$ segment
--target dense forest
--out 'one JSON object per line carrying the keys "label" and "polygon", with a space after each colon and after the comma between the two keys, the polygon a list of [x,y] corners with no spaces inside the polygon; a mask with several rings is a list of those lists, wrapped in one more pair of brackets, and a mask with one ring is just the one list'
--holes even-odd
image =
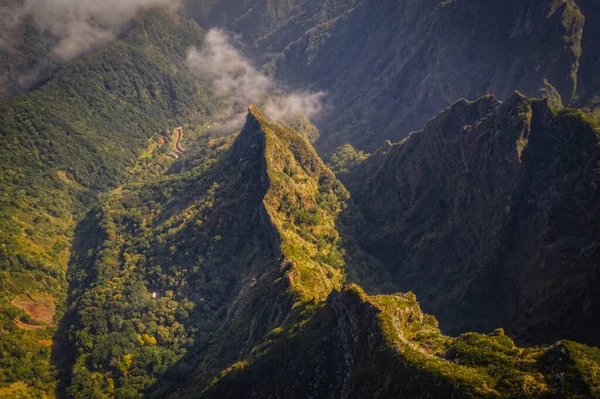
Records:
{"label": "dense forest", "polygon": [[202,40],[202,30],[192,22],[177,23],[164,16],[146,16],[138,19],[126,37],[100,51],[59,69],[39,89],[0,105],[0,130],[3,144],[0,150],[0,183],[2,187],[0,202],[1,294],[2,327],[9,330],[1,336],[2,352],[6,354],[0,361],[3,383],[8,384],[24,381],[40,392],[46,392],[55,385],[56,371],[50,364],[52,338],[66,309],[67,285],[66,275],[75,224],[102,193],[127,181],[139,158],[148,147],[150,139],[185,121],[199,120],[213,113],[215,106],[210,100],[210,88],[190,75],[182,66],[188,47]]}

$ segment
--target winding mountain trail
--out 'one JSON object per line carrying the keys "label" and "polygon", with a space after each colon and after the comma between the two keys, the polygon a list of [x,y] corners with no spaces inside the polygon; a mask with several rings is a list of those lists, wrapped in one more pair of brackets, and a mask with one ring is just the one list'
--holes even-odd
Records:
{"label": "winding mountain trail", "polygon": [[181,146],[180,142],[182,137],[183,131],[182,125],[178,127],[176,127],[173,131],[174,139],[171,150],[168,155],[169,155],[176,159],[181,155],[181,153],[185,152],[185,149]]}
{"label": "winding mountain trail", "polygon": [[180,142],[182,137],[183,131],[182,127],[180,126],[174,129],[175,140],[174,145],[176,151],[180,152],[181,153],[186,151],[182,148]]}

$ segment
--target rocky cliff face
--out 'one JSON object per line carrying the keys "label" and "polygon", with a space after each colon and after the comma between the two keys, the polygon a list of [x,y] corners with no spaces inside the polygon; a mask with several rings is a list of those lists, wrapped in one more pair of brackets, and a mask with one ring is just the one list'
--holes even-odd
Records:
{"label": "rocky cliff face", "polygon": [[[364,1],[320,2],[307,0],[295,2],[233,2],[222,1],[208,10],[222,10],[211,17],[212,23],[220,23],[243,35],[257,53],[276,54],[264,68],[292,85],[310,85],[327,91],[338,112],[319,123],[324,135],[317,146],[326,149],[348,142],[362,149],[375,150],[386,139],[399,140],[413,130],[421,128],[427,120],[460,98],[475,99],[489,91],[504,99],[515,89],[534,97],[546,80],[557,89],[565,104],[578,103],[578,95],[585,90],[583,82],[593,79],[597,51],[595,31],[596,7],[591,2],[566,0],[480,2],[465,0],[442,2],[438,0],[418,1]],[[190,7],[199,3],[191,0]]]}
{"label": "rocky cliff face", "polygon": [[600,43],[597,41],[600,36],[600,28],[597,22],[600,17],[600,3],[589,0],[579,0],[578,4],[585,16],[586,20],[582,42],[582,56],[580,62],[578,83],[579,81],[579,85],[578,96],[579,94],[578,104],[586,107],[586,109],[597,122],[600,122],[600,98],[598,97],[600,92],[600,79],[597,74],[600,69]]}
{"label": "rocky cliff face", "polygon": [[597,395],[598,382],[588,376],[584,365],[594,364],[600,354],[597,350],[566,341],[547,349],[518,349],[500,328],[490,335],[468,333],[454,339],[441,335],[434,317],[422,313],[412,293],[386,296],[368,297],[358,286],[349,286],[342,291],[332,293],[327,301],[306,324],[293,326],[287,325],[272,331],[250,359],[234,364],[215,378],[208,389],[189,392],[191,397],[260,397],[319,398],[338,397],[375,398],[398,397],[425,398],[433,397],[464,398],[478,398],[557,397],[561,395]]}
{"label": "rocky cliff face", "polygon": [[430,121],[424,130],[414,133],[399,143],[386,145],[356,168],[347,182],[354,200],[362,211],[368,228],[362,239],[368,252],[381,259],[400,290],[414,289],[426,310],[438,316],[444,330],[454,333],[471,329],[487,331],[501,325],[524,340],[547,343],[560,338],[569,338],[596,344],[600,306],[598,272],[600,232],[597,221],[599,209],[599,129],[580,111],[555,111],[543,100],[530,100],[516,93],[502,103],[489,95],[473,103],[461,100]]}

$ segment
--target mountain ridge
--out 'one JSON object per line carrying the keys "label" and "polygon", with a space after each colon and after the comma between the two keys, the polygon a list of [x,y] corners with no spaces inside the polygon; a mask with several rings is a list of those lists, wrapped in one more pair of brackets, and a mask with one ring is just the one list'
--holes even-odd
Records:
{"label": "mountain ridge", "polygon": [[[413,293],[369,296],[357,285],[344,286],[341,274],[369,266],[348,241],[347,230],[339,232],[339,219],[350,199],[345,189],[318,157],[308,141],[290,128],[269,123],[256,108],[251,108],[243,131],[234,139],[202,139],[182,156],[179,174],[168,174],[153,183],[124,191],[106,203],[97,223],[110,229],[99,252],[105,259],[77,260],[80,270],[98,271],[100,278],[87,289],[79,284],[83,295],[72,308],[88,326],[73,325],[75,347],[91,340],[91,353],[81,349],[82,358],[76,362],[71,396],[84,397],[88,385],[111,396],[143,394],[152,397],[234,397],[242,394],[260,397],[272,394],[302,397],[306,392],[298,387],[310,387],[313,397],[328,397],[333,391],[352,396],[390,395],[476,397],[553,397],[565,392],[593,395],[600,382],[577,367],[566,368],[563,353],[576,364],[594,364],[598,350],[564,340],[549,348],[518,348],[500,328],[491,334],[465,333],[454,339],[442,334],[434,317],[423,314]],[[458,102],[455,114],[472,108],[477,118],[497,102],[491,95],[475,103]],[[504,105],[510,110],[526,99],[517,94]],[[101,350],[117,340],[122,351],[105,353]],[[139,380],[140,369],[154,369],[151,379]],[[101,320],[109,320],[111,328],[91,328]],[[148,318],[156,305],[166,316]],[[130,316],[120,328],[117,322],[122,312]],[[119,270],[117,279],[102,276]],[[160,194],[167,187],[173,190],[167,197]],[[104,297],[97,294],[108,290],[114,294]],[[569,378],[556,378],[559,369]],[[122,248],[110,255],[108,248]],[[87,382],[87,372],[96,383]]]}
{"label": "mountain ridge", "polygon": [[[323,153],[348,142],[360,150],[374,151],[386,140],[398,141],[424,125],[426,121],[461,97],[473,99],[491,92],[505,99],[515,89],[529,96],[539,96],[547,82],[557,90],[566,105],[587,108],[594,116],[596,84],[589,84],[595,75],[591,72],[598,56],[593,37],[598,14],[595,6],[584,0],[491,2],[484,5],[467,0],[444,2],[437,0],[422,2],[410,1],[374,3],[370,0],[334,2],[301,1],[247,2],[242,5],[225,0],[211,2],[193,1],[188,4],[189,15],[204,23],[220,24],[241,35],[256,55],[265,58],[264,70],[292,86],[310,87],[327,91],[334,107],[341,111],[318,120],[317,124],[324,134],[316,146]],[[197,8],[205,8],[204,17],[194,14]]]}
{"label": "mountain ridge", "polygon": [[[452,332],[465,331],[465,326],[456,325],[457,320],[468,320],[466,329],[489,330],[498,324],[527,340],[547,343],[566,336],[594,344],[595,273],[597,230],[582,219],[595,220],[598,177],[598,126],[578,110],[552,110],[544,100],[531,100],[517,93],[501,103],[490,95],[472,103],[461,100],[430,121],[424,131],[414,133],[399,143],[385,146],[353,170],[344,180],[369,224],[362,238],[367,251],[386,264],[386,269],[403,288],[415,291],[428,311],[439,316],[442,326]],[[536,305],[547,310],[532,311]],[[562,314],[561,318],[553,319],[557,312]],[[575,258],[567,253],[583,255]],[[573,316],[571,323],[563,322]]]}
{"label": "mountain ridge", "polygon": [[[423,398],[429,395],[463,397],[521,397],[526,392],[529,397],[553,397],[561,392],[592,394],[599,383],[578,369],[569,369],[568,378],[559,380],[553,373],[565,366],[555,357],[561,353],[577,356],[577,362],[594,362],[597,355],[594,349],[565,341],[548,348],[517,348],[500,328],[489,335],[466,333],[455,339],[441,334],[435,318],[422,313],[413,293],[369,296],[358,286],[331,285],[324,279],[303,281],[311,257],[296,258],[285,241],[297,234],[299,211],[282,212],[282,198],[299,192],[280,186],[279,179],[285,179],[285,185],[306,184],[306,178],[324,167],[306,140],[288,128],[271,124],[255,109],[250,109],[246,125],[232,145],[227,159],[237,160],[251,155],[255,178],[247,183],[261,187],[261,204],[253,214],[262,214],[263,205],[272,220],[266,223],[277,231],[270,238],[282,251],[270,249],[263,263],[265,274],[253,272],[242,280],[245,286],[238,291],[219,330],[226,333],[214,335],[216,351],[193,352],[203,360],[198,373],[188,382],[165,391],[150,389],[158,397],[167,393],[172,397],[231,397],[246,395],[261,397],[274,392],[279,396],[303,397],[307,392],[298,387],[311,387],[310,394],[316,397],[326,397],[334,390],[350,396],[406,394]],[[310,247],[311,236],[304,233],[292,244]],[[497,101],[490,96],[475,104],[482,110]],[[265,217],[252,216],[255,223],[264,224]],[[309,281],[312,294],[307,296],[304,281]],[[524,98],[515,94],[512,107]],[[457,107],[469,107],[465,101]],[[264,262],[273,256],[273,262]],[[238,169],[235,163],[229,168]]]}
{"label": "mountain ridge", "polygon": [[[520,349],[499,329],[488,335],[466,333],[455,339],[441,336],[434,317],[422,314],[413,293],[369,297],[357,285],[349,285],[340,292],[334,291],[320,312],[300,328],[278,329],[271,332],[269,339],[251,359],[236,363],[221,373],[205,391],[192,391],[187,397],[235,397],[241,395],[260,397],[272,394],[289,397],[329,397],[333,389],[340,397],[388,397],[392,395],[409,395],[413,397],[456,397],[463,398],[486,397],[554,397],[558,395],[597,395],[598,383],[587,376],[581,379],[573,374],[563,381],[553,376],[562,366],[552,366],[558,354],[570,356],[585,348],[571,342],[563,341],[548,349]],[[581,360],[589,365],[596,361],[599,354],[592,349],[587,358]]]}

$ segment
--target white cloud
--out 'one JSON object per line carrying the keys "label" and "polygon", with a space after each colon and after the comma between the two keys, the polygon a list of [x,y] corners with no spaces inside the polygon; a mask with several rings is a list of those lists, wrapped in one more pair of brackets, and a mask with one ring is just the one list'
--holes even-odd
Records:
{"label": "white cloud", "polygon": [[60,61],[68,61],[86,52],[115,40],[120,31],[137,15],[144,10],[178,8],[179,0],[29,0],[24,0],[20,5],[13,3],[0,7],[0,20],[3,24],[3,29],[0,38],[0,45],[10,45],[10,39],[14,29],[22,22],[25,17],[29,17],[37,29],[53,38],[55,43],[51,50],[51,54]]}
{"label": "white cloud", "polygon": [[228,121],[222,128],[233,129],[240,127],[244,123],[246,106],[265,100],[263,107],[267,117],[275,121],[289,120],[304,114],[311,118],[323,110],[322,101],[325,95],[323,92],[295,92],[284,94],[274,95],[272,91],[277,87],[277,83],[271,78],[260,72],[252,65],[251,61],[232,45],[230,37],[224,31],[215,28],[210,30],[206,36],[204,45],[200,50],[193,48],[189,50],[187,60],[188,67],[195,74],[211,81],[218,96],[229,99],[233,102],[228,117]]}

